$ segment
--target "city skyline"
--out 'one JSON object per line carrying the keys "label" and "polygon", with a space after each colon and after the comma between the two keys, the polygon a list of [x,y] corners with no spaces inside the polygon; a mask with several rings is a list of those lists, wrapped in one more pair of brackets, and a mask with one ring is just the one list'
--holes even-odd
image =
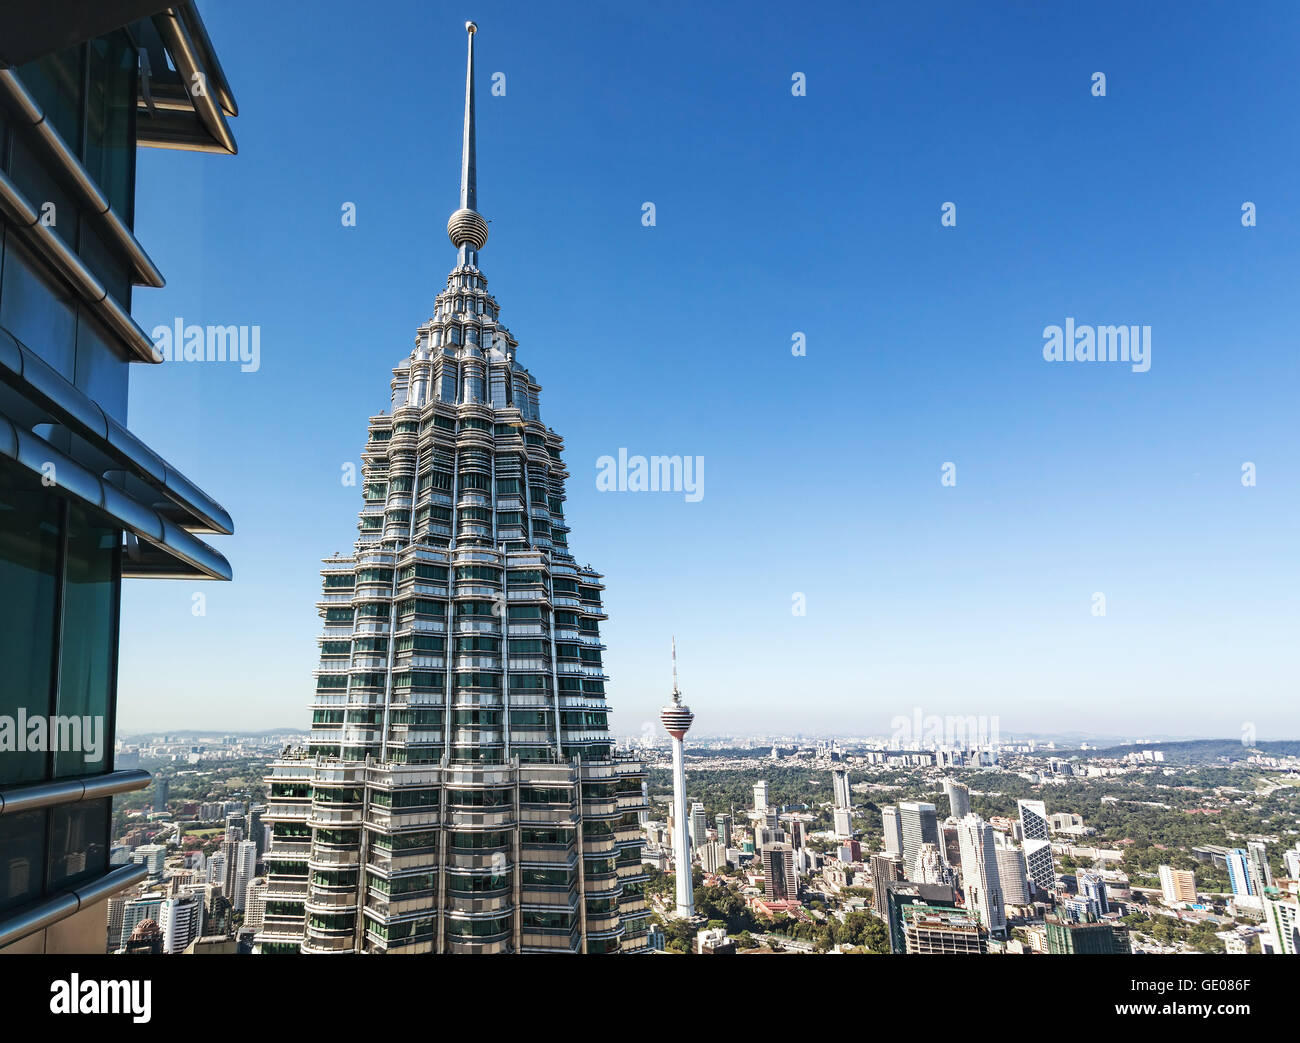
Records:
{"label": "city skyline", "polygon": [[[303,1026],[427,1022],[428,1003],[385,963],[344,961],[342,1001],[311,1014],[327,964],[173,961],[180,955],[972,955],[1028,958],[974,965],[973,996],[1007,991],[1059,1016],[1062,975],[1085,982],[1074,1020],[1255,1015],[1287,1002],[1285,965],[1226,957],[1300,954],[1300,705],[1294,699],[1299,470],[1290,461],[1300,364],[1287,339],[1300,310],[1287,277],[1299,259],[1288,70],[1300,9],[1280,1],[1052,10],[960,4],[868,9],[539,7],[506,0],[487,12],[432,10],[409,0],[362,20],[350,0],[322,0],[310,18],[231,0],[207,24],[196,0],[14,0],[0,14],[0,590],[10,676],[0,696],[0,954],[57,957],[15,962],[14,995],[36,1009],[174,1024],[198,979],[273,990]],[[155,955],[154,963],[69,970],[79,954]],[[914,980],[915,968],[887,960],[883,982]],[[1034,956],[1117,956],[1062,968]]]}
{"label": "city skyline", "polygon": [[[492,275],[567,439],[568,515],[606,575],[614,732],[635,735],[654,722],[665,680],[662,650],[673,631],[694,691],[710,700],[710,727],[847,733],[884,728],[895,714],[995,714],[1024,732],[1091,730],[1235,736],[1249,723],[1260,739],[1300,737],[1300,709],[1293,698],[1296,470],[1285,454],[1297,365],[1289,343],[1296,136],[1272,131],[1285,109],[1266,75],[1287,36],[1212,10],[1187,21],[1110,5],[1045,20],[943,4],[930,15],[838,9],[811,39],[801,12],[758,11],[739,33],[723,14],[558,16],[508,5],[490,15],[495,49],[481,99],[501,132],[481,145],[484,197],[495,220]],[[322,77],[291,127],[278,117],[298,87],[273,56],[285,12],[265,11],[266,34],[239,34],[242,7],[208,11],[214,38],[241,38],[223,59],[245,102],[238,162],[211,169],[197,157],[140,157],[140,231],[173,281],[165,296],[142,290],[133,309],[144,330],[184,322],[259,327],[260,368],[172,362],[135,376],[130,425],[220,497],[240,526],[215,544],[235,570],[228,588],[125,584],[119,714],[122,727],[287,726],[304,719],[316,634],[297,608],[315,592],[317,560],[349,545],[361,489],[340,483],[342,465],[358,463],[354,433],[387,388],[386,368],[433,305],[447,181],[457,162],[455,118],[430,89],[400,92],[381,119],[360,103],[349,75]],[[293,31],[322,53],[340,33],[396,63],[455,65],[457,20],[406,5],[398,38],[329,4]],[[1151,326],[1150,370],[1046,363],[1042,330],[1067,322]],[[620,453],[704,458],[704,495],[598,492],[598,460]],[[1190,75],[1186,54],[1210,55],[1215,77]],[[293,540],[281,536],[284,500],[295,503]],[[269,445],[269,433],[298,429],[313,435]],[[1109,75],[1105,97],[1092,95],[1094,71]],[[1243,462],[1256,465],[1258,485],[1241,485]],[[1258,207],[1257,226],[1241,225],[1244,202]],[[806,96],[791,95],[793,74],[807,76]],[[656,203],[656,225],[642,225],[644,202]],[[937,46],[943,63],[917,62]]]}

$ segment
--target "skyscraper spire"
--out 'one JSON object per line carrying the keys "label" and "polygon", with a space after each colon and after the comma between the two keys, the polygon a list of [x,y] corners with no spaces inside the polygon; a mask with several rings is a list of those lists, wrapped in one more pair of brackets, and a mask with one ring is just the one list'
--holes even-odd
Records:
{"label": "skyscraper spire", "polygon": [[474,62],[473,39],[477,28],[475,22],[469,21],[465,24],[468,40],[466,88],[462,152],[461,184],[460,193],[460,208],[477,210],[476,191],[475,95],[474,90]]}
{"label": "skyscraper spire", "polygon": [[675,634],[672,638],[672,663],[673,685],[673,697],[675,702],[680,703],[680,693],[678,685],[676,652],[675,639]]}
{"label": "skyscraper spire", "polygon": [[465,22],[467,37],[467,65],[460,190],[460,208],[450,216],[447,229],[450,241],[460,252],[460,264],[476,266],[475,252],[484,246],[488,237],[488,226],[477,210],[474,80],[474,57],[473,42],[477,27],[473,21]]}

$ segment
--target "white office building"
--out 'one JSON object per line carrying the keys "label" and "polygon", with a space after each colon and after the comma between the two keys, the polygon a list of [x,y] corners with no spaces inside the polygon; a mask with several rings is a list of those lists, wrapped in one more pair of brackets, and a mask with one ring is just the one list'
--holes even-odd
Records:
{"label": "white office building", "polygon": [[901,802],[898,806],[902,837],[902,850],[906,880],[914,880],[920,846],[924,843],[929,843],[939,847],[941,842],[935,805],[927,802]]}
{"label": "white office building", "polygon": [[1282,856],[1287,878],[1293,880],[1300,880],[1300,842],[1295,848],[1284,851]]}
{"label": "white office building", "polygon": [[206,883],[225,886],[227,861],[224,852],[218,851],[209,858],[206,865],[204,878]]}
{"label": "white office building", "polygon": [[264,922],[267,888],[267,882],[265,878],[257,878],[250,881],[245,890],[244,915],[244,926],[256,930],[261,930]]}
{"label": "white office building", "polygon": [[884,837],[883,842],[884,854],[892,858],[901,857],[903,850],[903,842],[901,822],[897,806],[882,806],[882,816]]}
{"label": "white office building", "polygon": [[165,845],[155,844],[145,844],[134,849],[131,853],[131,862],[145,865],[149,876],[156,879],[162,876],[164,869],[166,850]]}
{"label": "white office building", "polygon": [[1266,845],[1263,841],[1253,840],[1247,843],[1247,857],[1252,884],[1255,894],[1262,896],[1266,889],[1275,886],[1267,855]]}
{"label": "white office building", "polygon": [[257,844],[250,839],[239,843],[236,849],[232,883],[231,897],[234,911],[244,912],[248,885],[256,876],[257,854]]}
{"label": "white office building", "polygon": [[1050,841],[1045,839],[1024,839],[1023,848],[1027,869],[1027,873],[1034,890],[1045,896],[1055,892],[1056,884],[1053,855]]}
{"label": "white office building", "polygon": [[1288,900],[1281,900],[1268,895],[1263,902],[1267,933],[1262,940],[1265,950],[1274,954],[1300,955],[1300,900],[1293,896]]}
{"label": "white office building", "polygon": [[834,807],[839,808],[848,808],[852,806],[849,773],[847,769],[834,769],[832,773]]}
{"label": "white office building", "polygon": [[991,933],[1001,936],[1006,932],[1005,902],[999,874],[993,828],[978,815],[970,814],[959,823],[959,839],[961,851],[963,888],[968,912],[977,913],[981,925]]}
{"label": "white office building", "polygon": [[[1025,856],[1019,848],[1010,843],[1002,842],[997,844],[995,851],[998,867],[999,879],[1002,887],[1004,904],[1010,906],[1026,906],[1031,901]],[[999,839],[1003,834],[996,834]]]}
{"label": "white office building", "polygon": [[943,788],[950,805],[950,816],[960,821],[970,814],[970,790],[968,786],[949,777],[943,781]]}
{"label": "white office building", "polygon": [[127,901],[123,907],[120,934],[116,942],[117,946],[124,946],[136,927],[145,920],[158,920],[164,897],[161,892],[151,892]]}
{"label": "white office building", "polygon": [[162,902],[158,915],[158,920],[163,938],[163,952],[169,954],[181,953],[200,934],[203,916],[203,907],[193,895],[182,897],[171,897]]}
{"label": "white office building", "polygon": [[1018,800],[1018,806],[1022,838],[1026,840],[1050,840],[1049,821],[1044,802],[1039,800]]}
{"label": "white office building", "polygon": [[708,840],[707,834],[708,822],[704,805],[700,803],[693,803],[690,812],[690,824],[692,847],[697,851],[703,848]]}

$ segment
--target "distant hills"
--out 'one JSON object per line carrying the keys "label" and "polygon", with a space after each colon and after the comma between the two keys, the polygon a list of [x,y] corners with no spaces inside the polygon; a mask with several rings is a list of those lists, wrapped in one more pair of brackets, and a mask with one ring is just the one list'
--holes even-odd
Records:
{"label": "distant hills", "polygon": [[1247,746],[1234,739],[1200,739],[1120,745],[1102,749],[1076,750],[1036,750],[1036,756],[1080,756],[1086,759],[1122,757],[1129,753],[1158,750],[1164,754],[1165,764],[1205,764],[1226,761],[1242,761],[1253,754],[1279,757],[1300,755],[1300,740],[1287,740],[1260,742]]}

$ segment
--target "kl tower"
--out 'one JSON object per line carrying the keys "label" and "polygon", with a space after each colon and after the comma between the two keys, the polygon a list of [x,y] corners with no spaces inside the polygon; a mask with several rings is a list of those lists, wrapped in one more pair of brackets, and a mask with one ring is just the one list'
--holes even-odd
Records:
{"label": "kl tower", "polygon": [[684,763],[684,738],[694,719],[692,711],[682,703],[677,681],[675,637],[672,648],[673,670],[673,683],[672,702],[661,709],[660,720],[672,739],[673,769],[673,844],[676,874],[676,915],[688,919],[694,915],[692,876],[692,862],[686,800],[686,787]]}

